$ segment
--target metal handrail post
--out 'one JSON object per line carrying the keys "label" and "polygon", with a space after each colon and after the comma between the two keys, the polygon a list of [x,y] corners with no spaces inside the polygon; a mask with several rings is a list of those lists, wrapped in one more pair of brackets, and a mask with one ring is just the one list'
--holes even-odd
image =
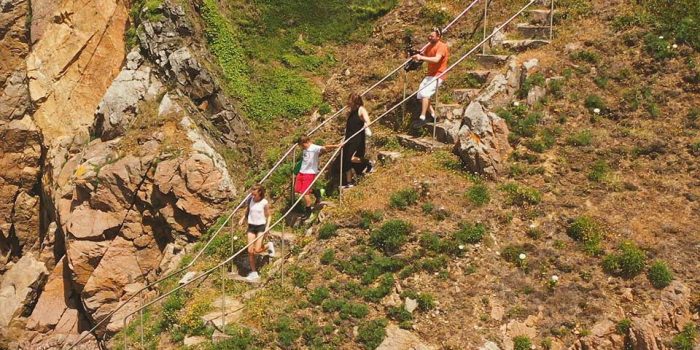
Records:
{"label": "metal handrail post", "polygon": [[553,38],[553,27],[554,9],[554,4],[555,0],[551,0],[550,13],[550,27],[549,40],[551,41]]}
{"label": "metal handrail post", "polygon": [[[339,192],[338,196],[339,200],[339,205],[342,206],[342,198],[343,184],[342,186],[344,174],[343,172],[344,152],[343,145],[342,147],[343,142],[341,142],[340,150],[339,169],[340,169],[339,184],[338,190]],[[344,137],[343,140],[344,142]]]}
{"label": "metal handrail post", "polygon": [[438,109],[439,99],[438,97],[439,85],[440,78],[435,78],[436,82],[435,101],[435,105],[433,109],[434,110],[433,121],[433,140],[437,139],[436,138],[436,130],[438,119]]}
{"label": "metal handrail post", "polygon": [[[485,43],[485,39],[487,35],[487,20],[488,4],[489,0],[484,0],[484,6],[483,27],[483,36],[482,38]],[[482,44],[482,54],[485,55],[486,53],[486,44]]]}

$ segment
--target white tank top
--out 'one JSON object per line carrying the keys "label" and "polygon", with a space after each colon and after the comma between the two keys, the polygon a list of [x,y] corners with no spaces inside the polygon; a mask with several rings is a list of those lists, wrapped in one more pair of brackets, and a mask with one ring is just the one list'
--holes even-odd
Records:
{"label": "white tank top", "polygon": [[268,203],[267,199],[263,199],[257,202],[256,203],[252,197],[249,201],[248,223],[252,225],[262,225],[267,223],[267,222],[264,210]]}

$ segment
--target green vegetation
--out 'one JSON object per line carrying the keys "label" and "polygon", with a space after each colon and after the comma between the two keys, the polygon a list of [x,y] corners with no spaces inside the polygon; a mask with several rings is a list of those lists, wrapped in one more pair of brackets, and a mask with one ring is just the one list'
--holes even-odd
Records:
{"label": "green vegetation", "polygon": [[516,245],[512,244],[504,247],[501,251],[501,257],[505,260],[518,266],[522,267],[524,262],[520,257],[525,254],[528,250],[528,246],[524,245]]}
{"label": "green vegetation", "polygon": [[674,350],[692,350],[695,344],[698,337],[697,327],[694,323],[689,323],[684,326],[683,331],[676,335],[673,339],[671,345]]}
{"label": "green vegetation", "polygon": [[567,138],[567,144],[573,146],[589,146],[592,142],[593,137],[590,129],[585,129],[574,133]]}
{"label": "green vegetation", "polygon": [[390,198],[389,205],[391,208],[403,210],[407,208],[408,206],[416,204],[418,200],[418,194],[416,190],[412,188],[408,188],[396,192],[392,194]]}
{"label": "green vegetation", "polygon": [[556,137],[559,135],[560,131],[556,129],[550,128],[545,128],[538,133],[535,139],[528,140],[525,144],[527,148],[533,151],[538,153],[542,153],[547,150],[551,148],[555,145],[556,141]]}
{"label": "green vegetation", "polygon": [[325,250],[324,251],[321,256],[320,259],[321,264],[325,265],[329,265],[333,263],[335,260],[335,252],[333,249],[329,248]]}
{"label": "green vegetation", "polygon": [[237,325],[227,325],[224,330],[224,333],[232,337],[223,340],[215,344],[212,344],[205,349],[212,350],[243,350],[255,348],[256,337],[253,334],[250,329]]}
{"label": "green vegetation", "polygon": [[418,309],[424,312],[431,310],[436,306],[435,299],[433,295],[428,293],[418,293],[414,291],[410,290],[406,290],[399,295],[403,298],[410,298],[416,300],[418,304]]}
{"label": "green vegetation", "polygon": [[567,234],[576,241],[582,243],[585,251],[590,254],[596,255],[602,252],[600,245],[605,235],[605,232],[602,226],[592,218],[587,216],[580,216],[573,220],[567,229]]}
{"label": "green vegetation", "polygon": [[315,305],[319,305],[330,296],[330,292],[327,288],[323,287],[316,287],[309,295],[309,302],[310,302]]}
{"label": "green vegetation", "polygon": [[513,337],[514,346],[514,350],[527,350],[531,349],[532,345],[532,342],[529,337],[525,336],[518,336],[514,338]]}
{"label": "green vegetation", "polygon": [[605,181],[608,176],[610,170],[608,164],[603,160],[598,160],[591,165],[591,169],[587,177],[590,181],[597,182],[601,182]]}
{"label": "green vegetation", "polygon": [[524,105],[517,106],[512,106],[506,109],[501,109],[497,112],[498,116],[504,119],[508,125],[511,134],[509,136],[509,141],[514,144],[518,143],[521,138],[527,138],[536,136],[538,130],[538,126],[543,118],[543,114],[539,112],[528,112],[528,107]]}
{"label": "green vegetation", "polygon": [[596,53],[591,51],[585,50],[581,50],[575,52],[570,55],[571,59],[577,61],[581,61],[596,65],[600,62],[600,56]]}
{"label": "green vegetation", "polygon": [[665,262],[658,260],[651,265],[647,274],[648,278],[654,287],[659,289],[667,287],[673,279],[673,275],[670,269]]}
{"label": "green vegetation", "polygon": [[377,248],[383,251],[387,254],[394,254],[407,242],[408,234],[413,230],[410,224],[400,220],[390,220],[383,224],[380,229],[373,231],[370,236],[370,243]]}
{"label": "green vegetation", "polygon": [[621,320],[617,322],[616,328],[617,332],[621,334],[622,335],[627,335],[631,326],[631,320],[627,318]]}
{"label": "green vegetation", "polygon": [[318,238],[324,240],[329,239],[336,236],[338,227],[337,225],[330,223],[324,223],[319,229],[318,234]]}
{"label": "green vegetation", "polygon": [[605,103],[600,96],[592,94],[586,97],[584,104],[585,107],[590,110],[599,109],[602,113],[606,111],[606,107]]}
{"label": "green vegetation", "polygon": [[652,33],[648,33],[644,38],[644,46],[645,52],[654,58],[655,60],[660,61],[669,59],[673,57],[674,53],[671,49],[671,43],[666,39],[662,36],[658,36]]}
{"label": "green vegetation", "polygon": [[651,15],[651,19],[660,32],[668,37],[674,37],[678,42],[687,44],[697,50],[700,50],[700,17],[700,3],[695,0],[651,0],[642,2]]}
{"label": "green vegetation", "polygon": [[467,222],[461,222],[459,225],[459,230],[454,233],[455,240],[459,243],[464,244],[475,244],[481,242],[486,232],[486,227],[480,223],[474,224]]}
{"label": "green vegetation", "polygon": [[489,189],[486,185],[481,182],[477,182],[471,187],[466,191],[466,196],[471,203],[477,206],[482,206],[489,203],[490,199]]}
{"label": "green vegetation", "polygon": [[507,194],[509,203],[513,205],[517,205],[521,206],[529,204],[533,205],[537,204],[541,202],[541,193],[536,189],[532,188],[512,182],[501,186],[500,190]]}
{"label": "green vegetation", "polygon": [[306,288],[308,284],[312,277],[311,273],[303,268],[299,266],[294,266],[290,268],[289,272],[291,276],[292,280],[294,286],[301,288]]}
{"label": "green vegetation", "polygon": [[519,90],[518,94],[520,98],[526,98],[529,92],[534,86],[538,86],[543,87],[545,86],[545,76],[541,73],[537,72],[527,77],[523,83],[520,90]]}
{"label": "green vegetation", "polygon": [[624,242],[619,247],[618,252],[609,254],[604,257],[602,264],[605,271],[610,274],[627,278],[631,278],[642,272],[645,266],[646,260],[646,254],[632,242]]}
{"label": "green vegetation", "polygon": [[388,322],[384,319],[378,319],[367,322],[362,323],[358,328],[358,333],[357,340],[362,344],[368,349],[372,350],[377,348],[382,342],[386,335],[385,327],[387,326]]}
{"label": "green vegetation", "polygon": [[280,345],[285,348],[291,348],[294,343],[301,335],[300,330],[295,327],[294,322],[290,317],[286,316],[281,316],[276,322],[273,327],[273,329],[277,335],[277,340]]}
{"label": "green vegetation", "polygon": [[383,216],[382,212],[378,210],[376,211],[370,211],[362,210],[360,213],[360,227],[365,229],[369,229],[373,223],[382,222]]}

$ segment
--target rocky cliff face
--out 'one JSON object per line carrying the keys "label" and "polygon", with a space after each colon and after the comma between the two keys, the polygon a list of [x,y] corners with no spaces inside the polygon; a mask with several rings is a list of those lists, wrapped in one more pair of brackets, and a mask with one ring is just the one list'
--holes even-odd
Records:
{"label": "rocky cliff face", "polygon": [[[217,219],[236,190],[224,160],[216,150],[218,145],[236,146],[248,129],[201,62],[201,53],[192,49],[194,31],[183,9],[166,1],[159,10],[164,15],[138,24],[138,46],[127,54],[123,35],[129,22],[127,4],[119,0],[101,0],[89,2],[1,0],[0,13],[0,139],[0,231],[0,347],[49,348],[65,346],[102,319],[127,298],[172,266],[188,243],[195,241]],[[137,305],[130,305],[107,322],[83,347],[96,348],[96,339],[120,330],[123,320],[119,317]],[[216,130],[213,138],[207,130]]]}

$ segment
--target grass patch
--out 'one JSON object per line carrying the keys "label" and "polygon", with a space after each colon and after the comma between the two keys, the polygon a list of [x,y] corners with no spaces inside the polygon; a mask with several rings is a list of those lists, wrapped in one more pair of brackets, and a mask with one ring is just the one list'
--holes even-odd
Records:
{"label": "grass patch", "polygon": [[487,231],[485,226],[480,223],[474,224],[467,222],[461,222],[459,225],[459,230],[454,233],[454,237],[457,242],[463,244],[475,244],[481,242],[483,238]]}
{"label": "grass patch", "polygon": [[377,348],[385,338],[386,334],[385,328],[388,324],[387,320],[383,319],[379,319],[361,323],[358,328],[358,332],[357,341],[362,344],[363,344],[365,348],[372,350]]}
{"label": "grass patch", "polygon": [[616,329],[619,334],[624,335],[622,336],[627,335],[631,327],[631,320],[627,318],[620,320],[616,325]]}
{"label": "grass patch", "polygon": [[373,231],[370,236],[370,243],[377,248],[383,251],[387,254],[394,254],[407,242],[408,235],[412,230],[412,226],[408,223],[401,220],[391,220],[383,224],[380,229]]}
{"label": "grass patch", "polygon": [[602,226],[592,218],[587,216],[580,216],[573,220],[567,229],[567,234],[576,241],[581,243],[587,253],[594,255],[600,254],[603,251],[600,245],[605,235],[605,232]]}
{"label": "grass patch", "polygon": [[646,263],[646,254],[633,243],[631,242],[624,242],[619,247],[617,252],[606,255],[602,261],[603,269],[609,274],[626,278],[631,278],[642,272]]}
{"label": "grass patch", "polygon": [[656,260],[650,267],[647,276],[652,285],[656,288],[661,289],[667,287],[671,283],[673,279],[673,275],[670,269],[664,261]]}
{"label": "grass patch", "polygon": [[578,147],[591,145],[593,138],[591,131],[592,130],[586,129],[579,131],[574,133],[568,137],[566,142],[569,145]]}
{"label": "grass patch", "polygon": [[674,350],[693,350],[694,345],[698,337],[697,327],[694,323],[689,323],[684,326],[683,330],[673,338],[671,345]]}
{"label": "grass patch", "polygon": [[476,183],[471,187],[467,190],[466,195],[467,199],[473,204],[477,206],[482,206],[488,204],[490,201],[490,196],[488,187],[482,183]]}
{"label": "grass patch", "polygon": [[416,204],[419,196],[416,190],[412,188],[408,188],[406,189],[400,190],[392,194],[390,197],[389,205],[391,208],[403,210],[412,205]]}
{"label": "grass patch", "polygon": [[542,198],[541,193],[536,189],[532,188],[512,182],[501,186],[501,191],[505,193],[507,197],[509,204],[514,205],[522,206],[530,204],[531,205],[535,205],[540,203]]}
{"label": "grass patch", "polygon": [[318,232],[318,238],[324,240],[329,239],[336,236],[337,234],[338,226],[334,224],[330,223],[326,223],[321,226],[321,227]]}
{"label": "grass patch", "polygon": [[591,165],[591,169],[587,177],[590,181],[597,182],[604,182],[607,178],[609,174],[610,169],[607,163],[603,160],[598,160]]}
{"label": "grass patch", "polygon": [[514,346],[514,350],[528,350],[532,348],[532,342],[530,338],[526,336],[518,336],[514,338],[513,337]]}

